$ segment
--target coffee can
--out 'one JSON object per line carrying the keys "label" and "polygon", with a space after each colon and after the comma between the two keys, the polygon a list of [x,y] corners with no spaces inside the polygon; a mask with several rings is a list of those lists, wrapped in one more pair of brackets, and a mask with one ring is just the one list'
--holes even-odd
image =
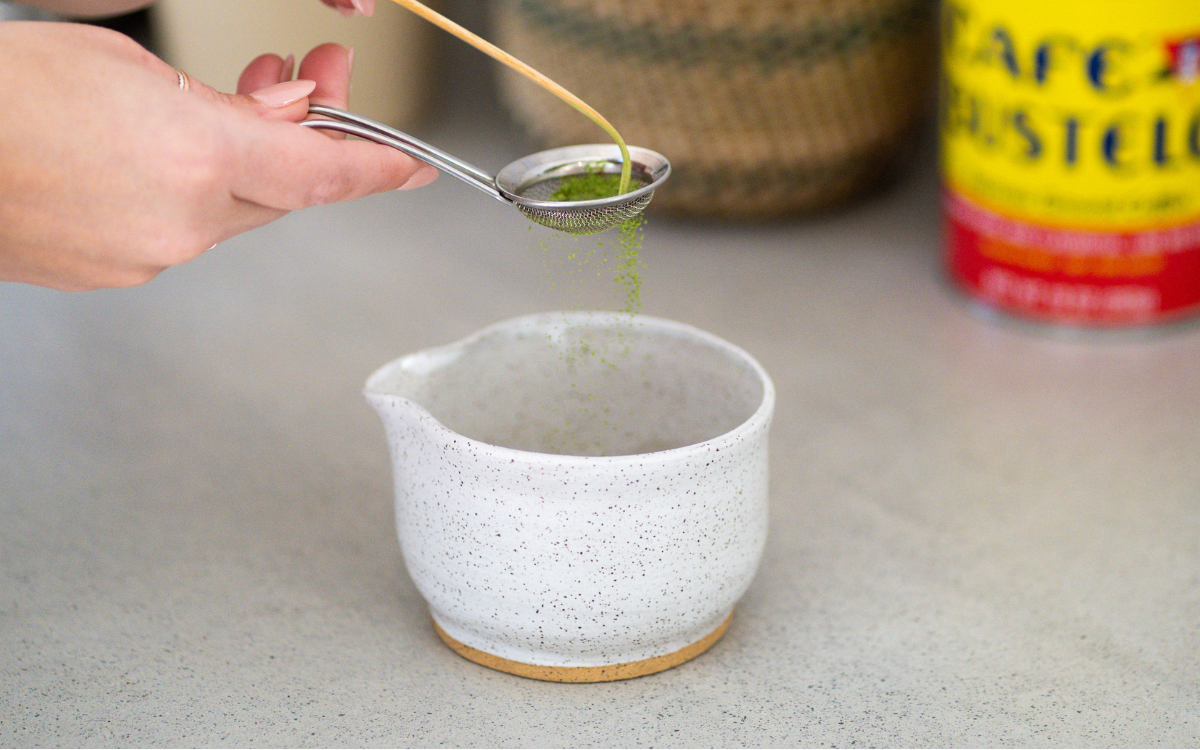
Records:
{"label": "coffee can", "polygon": [[985,309],[1053,324],[1103,328],[1134,327],[1173,321],[1200,311],[1200,1],[1188,0],[945,0],[942,7],[942,71],[940,97],[940,161],[949,276],[972,300]]}

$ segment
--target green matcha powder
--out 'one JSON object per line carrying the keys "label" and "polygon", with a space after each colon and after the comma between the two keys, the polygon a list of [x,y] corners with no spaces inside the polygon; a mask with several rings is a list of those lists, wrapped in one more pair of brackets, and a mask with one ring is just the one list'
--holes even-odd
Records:
{"label": "green matcha powder", "polygon": [[[640,312],[642,281],[640,274],[643,218],[640,213],[622,223],[619,228],[618,241],[617,269],[614,280],[622,291],[625,303],[622,312],[633,314]],[[601,199],[617,195],[620,187],[620,175],[603,173],[600,167],[582,174],[569,176],[562,180],[549,198],[553,201],[577,201]]]}

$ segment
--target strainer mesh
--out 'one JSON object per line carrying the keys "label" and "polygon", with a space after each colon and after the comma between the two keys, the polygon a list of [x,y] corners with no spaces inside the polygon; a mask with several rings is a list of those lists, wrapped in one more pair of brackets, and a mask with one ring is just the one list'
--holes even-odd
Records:
{"label": "strainer mesh", "polygon": [[[650,202],[653,191],[630,200],[619,201],[600,207],[549,209],[524,205],[518,202],[517,207],[532,221],[565,233],[583,235],[601,232],[621,224],[642,212]],[[521,198],[538,201],[549,201],[563,178],[553,177],[526,186],[519,194]],[[636,190],[650,182],[635,176],[631,190]]]}

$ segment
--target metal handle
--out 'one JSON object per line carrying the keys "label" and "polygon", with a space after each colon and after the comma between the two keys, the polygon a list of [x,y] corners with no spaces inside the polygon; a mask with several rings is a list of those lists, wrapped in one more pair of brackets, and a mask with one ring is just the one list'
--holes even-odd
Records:
{"label": "metal handle", "polygon": [[338,109],[321,105],[310,105],[309,114],[332,118],[328,120],[315,119],[302,121],[299,125],[310,128],[332,130],[353,135],[398,149],[411,156],[444,171],[502,202],[510,203],[496,187],[495,178],[475,166],[407,134],[369,119]]}

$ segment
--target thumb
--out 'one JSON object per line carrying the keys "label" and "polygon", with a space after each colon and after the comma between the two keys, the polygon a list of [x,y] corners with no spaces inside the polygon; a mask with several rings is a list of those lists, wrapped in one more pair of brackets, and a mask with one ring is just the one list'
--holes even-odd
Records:
{"label": "thumb", "polygon": [[215,102],[226,104],[266,119],[299,122],[307,116],[309,103],[308,98],[317,87],[316,82],[303,79],[276,83],[249,93],[237,94],[224,93],[193,79],[191,89],[194,95]]}

